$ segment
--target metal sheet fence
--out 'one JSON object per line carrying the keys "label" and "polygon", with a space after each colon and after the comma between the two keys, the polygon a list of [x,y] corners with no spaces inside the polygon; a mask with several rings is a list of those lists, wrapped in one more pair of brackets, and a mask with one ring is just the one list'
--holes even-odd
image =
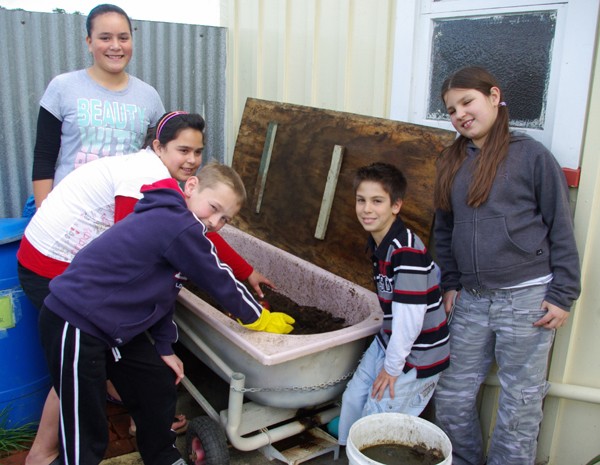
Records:
{"label": "metal sheet fence", "polygon": [[[85,16],[74,14],[40,13],[0,9],[0,217],[20,217],[25,201],[31,193],[31,174],[39,101],[49,81],[56,75],[92,65],[85,39]],[[181,109],[201,113],[207,121],[204,162],[210,159],[225,160],[225,110],[226,28],[133,20],[134,54],[127,71],[157,88],[167,110]]]}

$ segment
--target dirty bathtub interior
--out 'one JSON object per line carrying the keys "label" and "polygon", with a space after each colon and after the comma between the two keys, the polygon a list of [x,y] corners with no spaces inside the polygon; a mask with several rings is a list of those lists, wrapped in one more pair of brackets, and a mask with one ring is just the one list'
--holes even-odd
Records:
{"label": "dirty bathtub interior", "polygon": [[[330,401],[341,395],[350,375],[355,368],[366,345],[366,338],[376,333],[380,327],[382,314],[375,294],[355,284],[273,246],[231,226],[227,226],[220,231],[224,239],[258,270],[274,282],[280,292],[300,305],[315,306],[345,320],[348,326],[340,330],[313,335],[283,335],[249,331],[186,289],[182,289],[178,300],[184,308],[179,308],[176,317],[179,328],[181,342],[203,362],[228,382],[231,374],[227,368],[245,374],[245,386],[252,389],[245,395],[255,402],[269,406],[285,408],[302,408],[319,405]],[[197,347],[198,343],[207,345],[216,357]]]}

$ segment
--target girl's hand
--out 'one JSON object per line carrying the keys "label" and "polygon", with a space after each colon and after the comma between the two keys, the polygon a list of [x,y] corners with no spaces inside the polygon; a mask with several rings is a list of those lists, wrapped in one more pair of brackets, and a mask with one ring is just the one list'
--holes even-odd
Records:
{"label": "girl's hand", "polygon": [[264,284],[273,289],[276,289],[276,286],[268,279],[256,270],[253,270],[251,274],[247,279],[247,280],[250,285],[256,292],[259,297],[263,299],[264,295],[260,287],[260,284]]}
{"label": "girl's hand", "polygon": [[454,290],[450,290],[446,292],[445,292],[443,297],[443,301],[444,309],[447,315],[450,314],[451,310],[452,310],[456,300],[458,297],[458,291]]}
{"label": "girl's hand", "polygon": [[398,376],[392,376],[388,374],[383,367],[373,384],[371,397],[373,398],[377,397],[377,400],[380,401],[385,393],[385,389],[389,387],[390,392],[390,396],[393,400],[395,394],[394,390],[395,382]]}
{"label": "girl's hand", "polygon": [[564,325],[568,319],[569,313],[561,308],[546,301],[543,301],[541,308],[547,310],[546,315],[534,323],[534,326],[543,327],[547,329],[557,329]]}
{"label": "girl's hand", "polygon": [[175,372],[176,378],[175,384],[177,385],[184,377],[184,370],[183,363],[174,353],[173,355],[161,356],[162,360]]}

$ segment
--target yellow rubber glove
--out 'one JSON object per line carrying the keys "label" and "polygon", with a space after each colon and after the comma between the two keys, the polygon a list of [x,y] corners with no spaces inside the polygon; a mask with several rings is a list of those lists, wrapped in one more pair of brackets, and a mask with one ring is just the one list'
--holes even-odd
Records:
{"label": "yellow rubber glove", "polygon": [[255,322],[248,324],[241,324],[249,330],[262,331],[280,334],[289,334],[293,329],[292,324],[296,321],[290,316],[281,312],[271,312],[263,307],[260,317]]}

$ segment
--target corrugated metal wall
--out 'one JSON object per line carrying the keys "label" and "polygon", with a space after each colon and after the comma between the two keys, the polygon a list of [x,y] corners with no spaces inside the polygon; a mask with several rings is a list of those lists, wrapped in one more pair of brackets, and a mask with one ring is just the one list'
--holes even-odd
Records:
{"label": "corrugated metal wall", "polygon": [[[0,217],[20,217],[25,200],[31,194],[31,172],[39,101],[49,81],[58,74],[92,65],[85,41],[85,16],[66,14],[40,13],[0,9],[0,96]],[[127,71],[154,86],[160,95],[167,110],[180,109],[201,113],[205,118],[207,123],[204,159],[215,158],[223,162],[226,153],[225,136],[225,105],[226,29],[216,27],[144,21],[133,21],[134,54]]]}

